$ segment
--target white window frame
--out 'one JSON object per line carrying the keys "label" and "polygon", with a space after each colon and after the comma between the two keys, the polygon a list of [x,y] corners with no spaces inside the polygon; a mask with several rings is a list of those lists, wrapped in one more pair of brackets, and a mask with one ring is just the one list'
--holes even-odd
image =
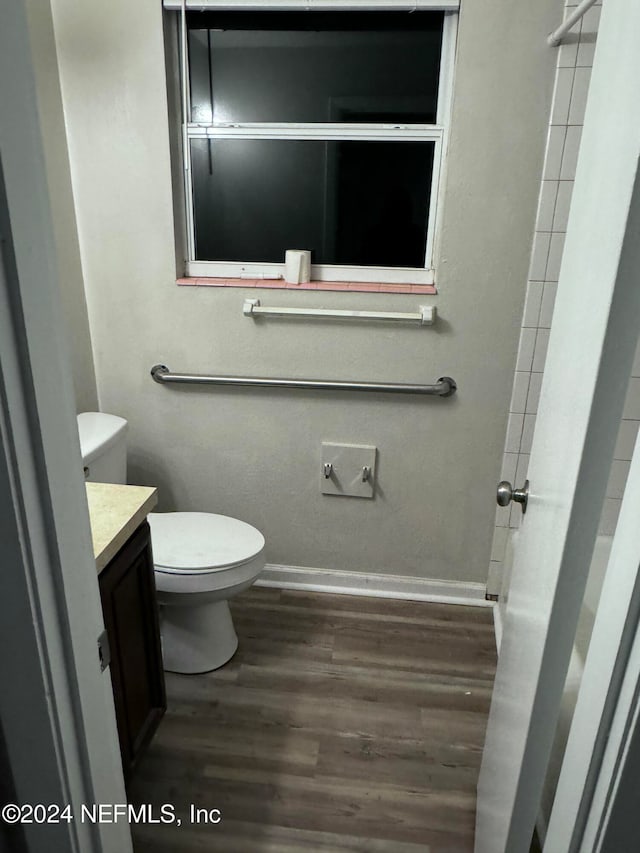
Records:
{"label": "white window frame", "polygon": [[[286,0],[276,3],[241,0],[222,2],[215,0],[164,0],[165,8],[181,10],[180,38],[182,90],[182,137],[187,258],[185,272],[188,277],[277,279],[283,277],[285,263],[222,261],[199,261],[195,259],[195,232],[190,142],[194,139],[249,139],[339,141],[355,140],[409,142],[434,142],[434,151],[424,268],[312,264],[311,275],[312,281],[337,282],[343,281],[433,285],[435,281],[434,266],[434,251],[440,218],[445,154],[447,148],[452,96],[458,17],[458,0],[417,0],[410,2],[403,0],[362,0],[349,2],[318,0]],[[425,9],[444,12],[443,31],[436,120],[436,124],[414,124],[278,123],[198,123],[188,121],[191,113],[187,42],[186,9],[219,10],[275,11],[305,9],[344,11],[401,10]]]}

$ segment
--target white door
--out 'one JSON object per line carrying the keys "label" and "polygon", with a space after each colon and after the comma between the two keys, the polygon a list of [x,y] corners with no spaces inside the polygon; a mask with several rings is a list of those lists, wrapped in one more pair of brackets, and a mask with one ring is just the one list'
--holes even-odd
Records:
{"label": "white door", "polygon": [[615,0],[604,4],[538,415],[528,473],[530,493],[517,547],[478,789],[475,853],[527,853],[534,826],[603,499],[640,322],[640,191],[637,172],[640,153],[640,110],[638,106],[640,7],[636,0]]}

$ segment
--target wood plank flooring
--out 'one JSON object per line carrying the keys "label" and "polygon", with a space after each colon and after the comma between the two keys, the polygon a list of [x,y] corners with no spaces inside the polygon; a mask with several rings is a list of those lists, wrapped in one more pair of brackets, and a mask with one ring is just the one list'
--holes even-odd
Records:
{"label": "wood plank flooring", "polygon": [[[459,853],[472,852],[476,785],[496,662],[492,618],[490,609],[267,589],[254,587],[231,602],[240,647],[232,661],[220,670],[200,676],[167,675],[168,711],[136,773],[129,796],[133,803],[174,804],[183,825],[152,824],[132,826],[136,853],[201,853],[208,850],[229,853]],[[218,825],[191,824],[188,805],[200,808],[220,810],[222,818]]]}

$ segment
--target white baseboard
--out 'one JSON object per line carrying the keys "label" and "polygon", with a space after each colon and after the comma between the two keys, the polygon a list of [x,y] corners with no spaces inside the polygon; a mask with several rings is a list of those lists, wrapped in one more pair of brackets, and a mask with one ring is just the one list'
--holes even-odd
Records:
{"label": "white baseboard", "polygon": [[493,602],[485,600],[485,585],[478,583],[427,579],[415,577],[387,575],[267,564],[255,584],[257,586],[353,595],[488,607],[493,606]]}

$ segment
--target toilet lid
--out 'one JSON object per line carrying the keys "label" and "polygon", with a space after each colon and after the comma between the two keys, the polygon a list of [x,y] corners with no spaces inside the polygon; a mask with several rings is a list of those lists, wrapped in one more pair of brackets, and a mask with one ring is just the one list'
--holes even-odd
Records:
{"label": "toilet lid", "polygon": [[155,568],[168,573],[211,571],[221,570],[246,563],[258,555],[264,549],[265,541],[261,533],[249,524],[233,518],[215,514],[191,512],[175,512],[171,513],[149,513],[148,520],[151,530],[153,558]]}

